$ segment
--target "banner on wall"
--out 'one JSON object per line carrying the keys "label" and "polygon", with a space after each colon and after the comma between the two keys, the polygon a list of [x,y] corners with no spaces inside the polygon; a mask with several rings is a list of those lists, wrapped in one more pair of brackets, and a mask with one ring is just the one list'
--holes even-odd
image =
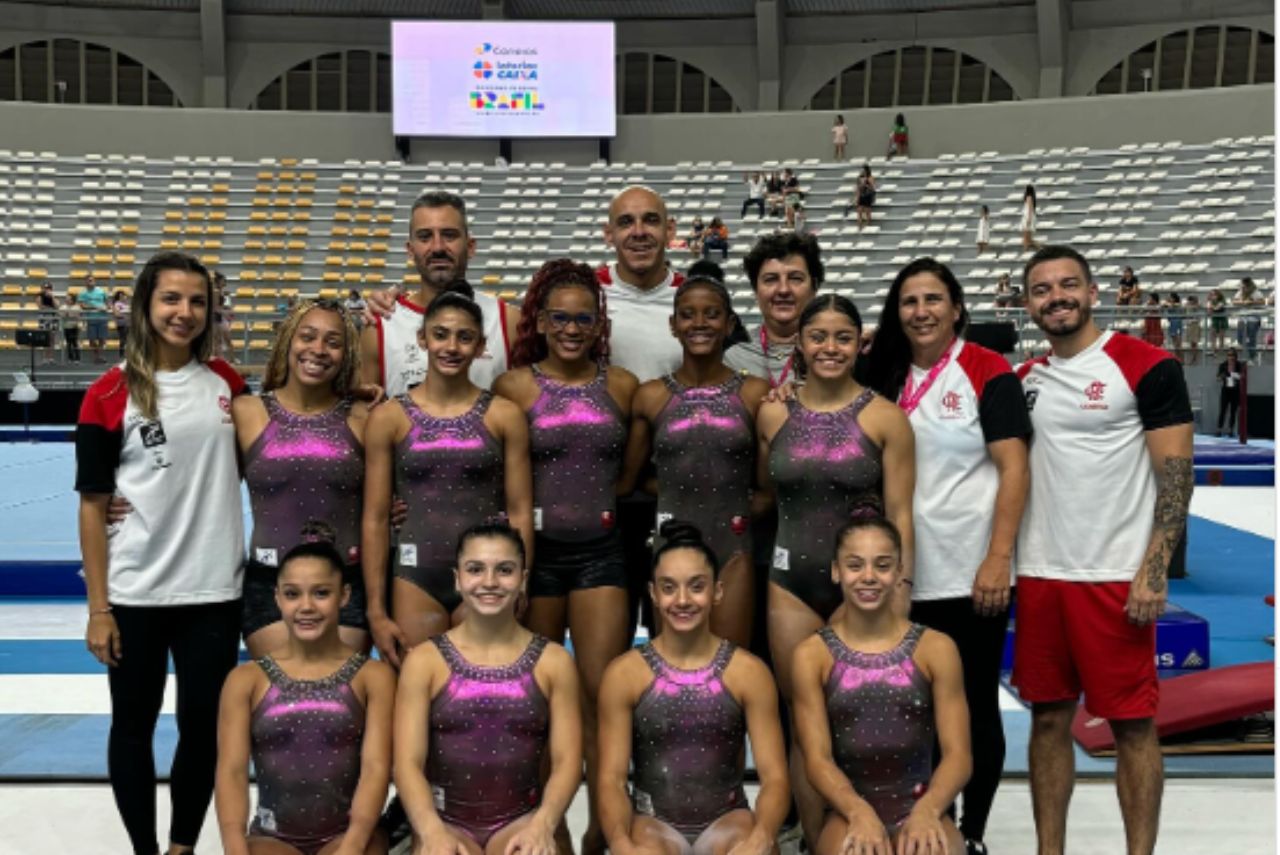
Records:
{"label": "banner on wall", "polygon": [[392,23],[392,107],[395,136],[471,137],[613,137],[616,133],[615,84],[615,31],[613,22],[488,22],[397,21]]}

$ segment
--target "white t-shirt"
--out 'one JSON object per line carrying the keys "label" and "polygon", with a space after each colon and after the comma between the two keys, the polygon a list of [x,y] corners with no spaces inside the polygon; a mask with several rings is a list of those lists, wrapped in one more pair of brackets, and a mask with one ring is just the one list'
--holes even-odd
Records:
{"label": "white t-shirt", "polygon": [[1029,457],[1031,484],[1018,542],[1017,571],[1019,576],[1088,582],[1132,581],[1141,564],[1152,530],[1157,485],[1145,440],[1145,432],[1193,421],[1181,365],[1167,352],[1125,334],[1108,331],[1089,347],[1069,359],[1047,355],[1018,367],[1034,431]]}
{"label": "white t-shirt", "polygon": [[[422,326],[425,308],[400,294],[389,318],[376,318],[380,374],[387,397],[402,395],[425,378],[428,366],[426,351],[419,345],[419,332]],[[486,341],[485,351],[475,358],[469,370],[469,377],[476,386],[488,390],[498,376],[507,370],[509,348],[504,320],[505,307],[502,301],[490,295],[477,292],[473,298],[481,310]]]}
{"label": "white t-shirt", "polygon": [[[987,447],[990,442],[1029,436],[1031,429],[1020,385],[1009,363],[1001,356],[981,346],[958,339],[950,348],[951,358],[909,416],[916,443],[916,484],[913,502],[915,541],[915,577],[912,595],[915,601],[970,597],[978,568],[988,551],[999,481],[998,473]],[[910,367],[916,388],[926,379],[929,370]]]}
{"label": "white t-shirt", "polygon": [[245,389],[244,381],[221,359],[204,364],[193,361],[175,372],[156,371],[158,420],[145,419],[127,392],[122,367],[113,367],[89,388],[83,400],[76,435],[78,492],[120,495],[134,508],[108,535],[108,598],[112,604],[139,606],[189,605],[230,601],[241,596],[241,570],[244,558],[244,530],[231,399]]}
{"label": "white t-shirt", "polygon": [[665,279],[655,287],[644,290],[622,281],[617,274],[616,265],[610,264],[596,270],[597,279],[604,286],[611,328],[609,342],[611,363],[630,371],[643,383],[675,371],[682,362],[683,352],[679,341],[671,334],[669,320],[674,310],[675,289],[684,281],[683,275],[669,270]]}

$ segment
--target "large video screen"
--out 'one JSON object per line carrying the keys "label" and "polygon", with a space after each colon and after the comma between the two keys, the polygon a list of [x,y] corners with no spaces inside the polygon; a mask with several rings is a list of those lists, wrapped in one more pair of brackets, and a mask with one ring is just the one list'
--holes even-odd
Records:
{"label": "large video screen", "polygon": [[616,133],[615,96],[615,35],[613,23],[566,23],[397,21],[392,23],[393,126],[396,136],[477,137],[613,137]]}

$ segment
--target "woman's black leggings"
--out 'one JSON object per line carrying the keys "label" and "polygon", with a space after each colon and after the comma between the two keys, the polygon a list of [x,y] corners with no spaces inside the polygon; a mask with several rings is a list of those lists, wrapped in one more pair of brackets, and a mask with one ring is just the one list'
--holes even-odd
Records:
{"label": "woman's black leggings", "polygon": [[967,597],[945,600],[917,601],[912,604],[911,619],[948,635],[956,643],[963,666],[965,694],[969,709],[973,772],[963,791],[963,810],[958,826],[965,839],[982,840],[1003,769],[1006,747],[1002,720],[999,707],[1000,669],[1008,620],[1007,611],[995,617],[980,616],[974,611],[972,598]]}
{"label": "woman's black leggings", "polygon": [[108,748],[108,770],[113,793],[136,855],[155,855],[158,849],[156,837],[156,774],[152,743],[164,693],[170,653],[173,658],[176,681],[176,715],[179,737],[170,774],[172,814],[169,842],[194,847],[207,813],[214,785],[217,750],[217,724],[220,692],[226,676],[237,665],[241,603],[237,601],[187,606],[140,607],[115,605],[112,610],[120,631],[122,652],[119,664],[108,672],[112,704],[112,718]]}
{"label": "woman's black leggings", "polygon": [[1217,424],[1218,431],[1223,431],[1224,419],[1231,432],[1235,432],[1239,402],[1239,386],[1230,388],[1223,386],[1221,390],[1219,412]]}

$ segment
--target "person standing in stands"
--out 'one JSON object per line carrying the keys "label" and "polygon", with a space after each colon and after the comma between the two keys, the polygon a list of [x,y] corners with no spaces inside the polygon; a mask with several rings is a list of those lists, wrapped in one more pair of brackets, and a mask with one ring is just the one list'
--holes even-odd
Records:
{"label": "person standing in stands", "polygon": [[[166,852],[173,855],[193,852],[214,787],[218,698],[226,675],[235,667],[239,637],[241,580],[244,540],[232,399],[246,390],[244,382],[228,364],[213,358],[212,281],[207,269],[191,256],[166,251],[149,259],[133,287],[132,328],[124,364],[109,369],[85,394],[76,431],[76,489],[80,494],[79,529],[88,603],[87,648],[107,669],[113,711],[108,747],[108,774],[135,855],[156,855],[156,778],[152,743],[171,655],[177,677],[179,738],[171,774],[172,815]],[[108,531],[108,503],[117,493],[136,510]]]}
{"label": "person standing in stands", "polygon": [[105,289],[100,288],[93,277],[87,277],[86,286],[79,296],[79,302],[84,312],[86,327],[86,340],[93,353],[94,362],[100,364],[106,361],[103,353],[107,336],[109,313],[108,296]]}
{"label": "person standing in stands", "polygon": [[747,175],[744,182],[746,195],[741,207],[740,218],[745,218],[748,207],[755,206],[762,220],[765,214],[765,183],[760,173],[756,172]]}
{"label": "person standing in stands", "polygon": [[118,354],[120,358],[124,356],[129,327],[130,305],[127,293],[123,290],[117,290],[112,296],[110,304],[110,311],[115,324],[118,340]]}
{"label": "person standing in stands", "polygon": [[890,143],[887,157],[891,159],[895,154],[905,157],[909,157],[909,133],[904,114],[899,113],[895,116],[890,135]]}
{"label": "person standing in stands", "polygon": [[[1227,350],[1225,361],[1219,364],[1216,375],[1220,388],[1220,400],[1216,434],[1230,436],[1237,433],[1237,416],[1241,395],[1241,390],[1247,374],[1246,364],[1240,361],[1235,347]],[[1227,430],[1224,435],[1224,422]]]}
{"label": "person standing in stands", "polygon": [[1109,721],[1118,749],[1116,781],[1129,854],[1148,855],[1155,850],[1163,785],[1162,755],[1154,721],[1159,693],[1155,667],[1155,624],[1167,605],[1169,563],[1185,528],[1193,484],[1191,407],[1180,364],[1173,356],[1134,337],[1098,329],[1091,317],[1099,293],[1086,259],[1069,246],[1045,246],[1023,268],[1030,317],[1046,335],[1052,352],[1018,367],[1034,431],[1030,454],[1031,489],[1017,545],[1018,613],[1013,680],[1024,701],[1033,705],[1029,752],[1032,801],[1040,855],[1060,855],[1066,850],[1067,812],[1075,777],[1071,728],[1081,692],[1089,715]]}
{"label": "person standing in stands", "polygon": [[837,161],[841,161],[845,159],[845,151],[848,141],[848,128],[845,122],[843,115],[838,114],[832,127],[832,142],[834,151],[833,158]]}
{"label": "person standing in stands", "polygon": [[[393,289],[368,295],[372,317],[361,334],[360,383],[381,386],[389,397],[401,396],[425,377],[428,359],[421,335],[424,309],[455,281],[464,280],[468,263],[475,253],[476,241],[469,233],[465,203],[461,197],[446,191],[430,191],[419,196],[411,207],[409,238],[405,246],[420,278],[419,290],[412,294],[399,294]],[[507,369],[509,349],[520,315],[518,308],[488,294],[476,292],[474,300],[483,313],[486,350],[476,355],[471,368],[471,380],[482,389],[489,389],[494,379]]]}
{"label": "person standing in stands", "polygon": [[81,360],[81,352],[79,339],[82,323],[83,311],[75,293],[68,293],[64,303],[60,308],[61,322],[68,363],[79,364]]}
{"label": "person standing in stands", "polygon": [[1028,184],[1025,188],[1021,206],[1019,229],[1021,233],[1022,249],[1028,251],[1035,248],[1034,232],[1037,209],[1036,191],[1033,185]]}
{"label": "person standing in stands", "polygon": [[982,842],[1004,765],[1005,739],[999,706],[1000,676],[1011,598],[1013,552],[1028,489],[1027,444],[1031,430],[1019,381],[1004,357],[962,338],[969,320],[961,286],[949,268],[931,258],[920,258],[903,267],[888,290],[873,343],[863,363],[864,383],[897,404],[907,415],[916,437],[916,486],[912,504],[916,553],[911,619],[949,636],[960,652],[973,758],[973,773],[965,787],[959,827],[973,855],[987,851]]}

